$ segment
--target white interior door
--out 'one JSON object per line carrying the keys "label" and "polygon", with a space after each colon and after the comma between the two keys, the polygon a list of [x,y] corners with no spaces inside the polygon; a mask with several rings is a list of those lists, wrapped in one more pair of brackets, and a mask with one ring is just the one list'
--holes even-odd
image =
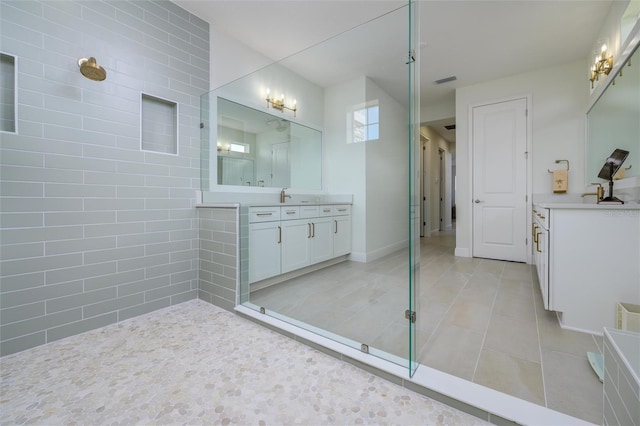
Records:
{"label": "white interior door", "polygon": [[276,187],[281,187],[286,188],[290,187],[290,143],[288,142],[274,144],[272,147],[272,164],[271,177],[272,179],[271,186]]}
{"label": "white interior door", "polygon": [[473,256],[496,259],[523,262],[527,262],[527,228],[526,224],[527,212],[527,100],[523,98],[475,107],[472,114],[473,178]]}

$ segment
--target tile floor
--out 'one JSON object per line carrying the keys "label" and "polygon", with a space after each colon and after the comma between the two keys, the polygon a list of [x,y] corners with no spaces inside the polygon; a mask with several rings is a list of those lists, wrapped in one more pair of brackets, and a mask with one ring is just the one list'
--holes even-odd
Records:
{"label": "tile floor", "polygon": [[83,425],[119,424],[203,424],[207,425],[358,424],[389,424],[470,425],[487,423],[476,418],[389,382],[287,337],[200,300],[193,300],[133,319],[0,358],[0,424]]}
{"label": "tile floor", "polygon": [[[602,338],[586,334],[561,329],[554,313],[543,310],[535,269],[532,265],[483,259],[454,257],[455,237],[454,233],[442,233],[422,240],[421,251],[420,295],[418,302],[418,360],[422,364],[535,403],[598,424],[602,423],[602,385],[592,370],[587,359],[587,351],[601,352]],[[252,293],[251,300],[254,304],[401,357],[407,358],[408,336],[404,312],[407,307],[407,254],[401,252],[368,264],[347,262]]]}

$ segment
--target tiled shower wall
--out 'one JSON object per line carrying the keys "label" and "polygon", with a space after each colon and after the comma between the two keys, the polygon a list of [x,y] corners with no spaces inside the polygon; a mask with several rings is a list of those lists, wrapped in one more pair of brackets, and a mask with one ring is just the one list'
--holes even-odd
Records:
{"label": "tiled shower wall", "polygon": [[[1,216],[0,347],[2,356],[197,297],[198,289],[198,226],[195,206],[199,180],[199,96],[208,90],[209,50],[208,24],[168,1],[1,1],[0,51],[17,57],[18,133],[1,133]],[[141,97],[142,93],[178,103],[178,155],[142,151],[140,137]],[[78,58],[93,56],[107,71],[106,81],[98,82],[86,79],[79,73]]]}
{"label": "tiled shower wall", "polygon": [[238,257],[239,234],[238,221],[238,207],[202,207],[197,209],[200,226],[199,232],[200,244],[199,298],[203,300],[228,310],[232,311],[236,304],[236,298],[239,262]]}

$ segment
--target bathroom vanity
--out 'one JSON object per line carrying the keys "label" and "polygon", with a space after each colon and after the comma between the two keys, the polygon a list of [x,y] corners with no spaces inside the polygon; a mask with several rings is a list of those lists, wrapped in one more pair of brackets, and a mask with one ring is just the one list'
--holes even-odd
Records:
{"label": "bathroom vanity", "polygon": [[249,283],[253,283],[313,265],[349,254],[351,250],[351,204],[324,204],[320,205],[306,204],[277,205],[253,205],[248,208],[249,229],[248,234]]}
{"label": "bathroom vanity", "polygon": [[535,203],[533,210],[532,232],[535,262],[545,309],[557,311],[561,325],[566,328],[602,335],[603,327],[615,327],[616,313],[616,303],[621,302],[640,304],[640,204],[606,205],[571,203]]}

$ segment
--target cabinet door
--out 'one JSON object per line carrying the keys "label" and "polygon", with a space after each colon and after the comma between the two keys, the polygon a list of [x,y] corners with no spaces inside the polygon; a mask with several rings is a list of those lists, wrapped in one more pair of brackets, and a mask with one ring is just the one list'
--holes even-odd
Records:
{"label": "cabinet door", "polygon": [[293,220],[281,222],[282,230],[282,248],[281,269],[283,274],[309,265],[310,263],[310,245],[309,241],[311,238],[311,222],[307,220]]}
{"label": "cabinet door", "polygon": [[337,216],[333,217],[333,256],[339,256],[351,253],[351,215],[345,216]]}
{"label": "cabinet door", "polygon": [[334,237],[333,236],[333,218],[329,217],[327,218],[315,218],[311,220],[312,224],[312,238],[309,240],[311,244],[311,264],[321,262],[330,259],[334,257],[333,248]]}
{"label": "cabinet door", "polygon": [[249,225],[249,283],[255,282],[281,274],[281,235],[280,222],[266,222],[264,223],[254,223]]}

